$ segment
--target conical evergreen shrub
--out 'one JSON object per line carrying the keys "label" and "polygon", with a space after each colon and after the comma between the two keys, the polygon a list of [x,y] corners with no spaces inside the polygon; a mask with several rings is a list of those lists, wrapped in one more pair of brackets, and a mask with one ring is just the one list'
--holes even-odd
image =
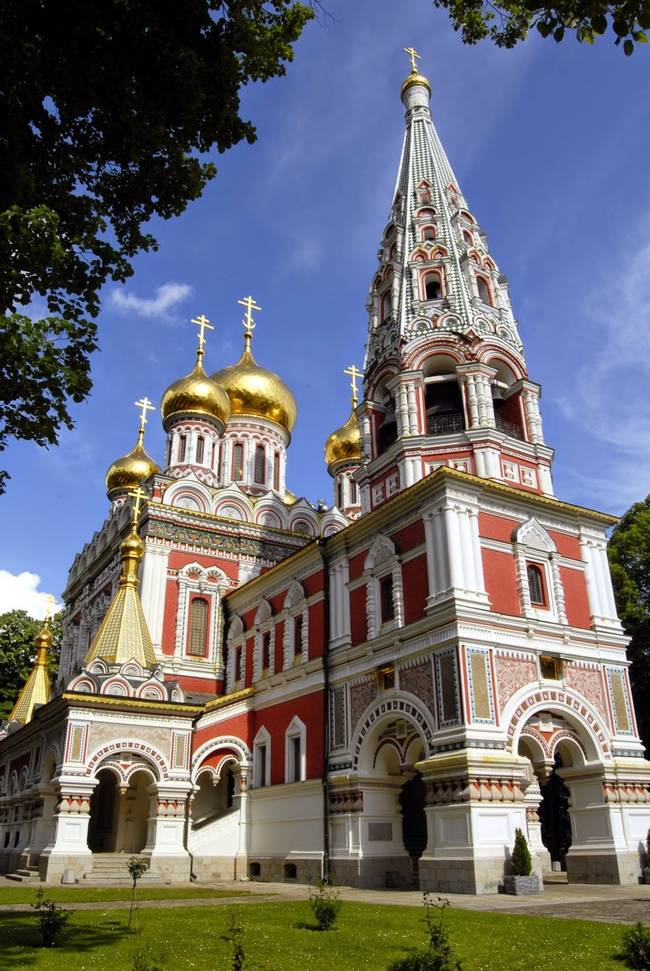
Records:
{"label": "conical evergreen shrub", "polygon": [[515,834],[515,841],[511,861],[512,874],[515,876],[529,876],[532,871],[532,861],[531,856],[526,839],[521,829],[517,828]]}

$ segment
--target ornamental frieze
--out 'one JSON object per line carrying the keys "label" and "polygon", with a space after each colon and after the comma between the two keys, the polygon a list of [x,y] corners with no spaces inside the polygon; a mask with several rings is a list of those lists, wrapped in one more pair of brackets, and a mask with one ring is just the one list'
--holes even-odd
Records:
{"label": "ornamental frieze", "polygon": [[166,522],[149,520],[145,528],[145,536],[168,540],[174,543],[210,549],[235,556],[247,556],[274,562],[283,559],[294,552],[294,548],[251,538],[222,534],[198,528]]}

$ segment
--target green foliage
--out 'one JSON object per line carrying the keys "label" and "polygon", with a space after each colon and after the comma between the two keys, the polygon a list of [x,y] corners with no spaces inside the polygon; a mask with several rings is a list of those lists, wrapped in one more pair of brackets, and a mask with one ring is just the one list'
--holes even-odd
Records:
{"label": "green foliage", "polygon": [[521,829],[517,828],[515,832],[515,841],[511,859],[511,868],[513,876],[529,876],[532,871],[532,859],[526,839]]}
{"label": "green foliage", "polygon": [[232,971],[243,971],[245,964],[245,951],[243,942],[244,928],[238,925],[237,916],[233,910],[229,910],[228,917],[228,933],[221,938],[232,946],[232,962],[231,967]]}
{"label": "green foliage", "polygon": [[63,909],[53,901],[45,897],[43,890],[39,888],[36,892],[36,902],[31,905],[35,909],[44,948],[56,946],[57,939],[72,916],[72,912]]}
{"label": "green foliage", "polygon": [[[31,617],[23,610],[13,610],[0,615],[0,721],[8,717],[25,682],[32,668],[36,654],[34,639],[44,623]],[[61,611],[52,618],[51,623],[53,642],[49,655],[49,668],[51,680],[54,681],[58,668],[62,635],[62,621],[65,612]]]}
{"label": "green foliage", "polygon": [[635,926],[626,930],[622,935],[621,948],[621,957],[629,968],[650,971],[650,930],[639,921]]}
{"label": "green foliage", "polygon": [[394,962],[389,965],[388,971],[462,971],[462,965],[455,957],[449,938],[449,934],[444,919],[445,910],[449,905],[449,901],[443,898],[439,898],[434,902],[429,893],[425,892],[423,896],[423,903],[425,911],[425,923],[429,940],[426,946],[420,949],[413,951],[405,957]]}
{"label": "green foliage", "polygon": [[127,868],[132,880],[132,889],[131,902],[127,927],[130,929],[133,917],[135,912],[135,924],[137,928],[137,884],[140,879],[148,869],[148,861],[146,857],[131,856],[128,861]]}
{"label": "green foliage", "polygon": [[[42,0],[34,5],[8,0],[0,6],[0,32],[3,38],[3,82],[0,94],[0,331],[0,451],[11,437],[33,440],[41,445],[56,444],[61,426],[72,427],[67,402],[84,400],[91,387],[88,357],[97,344],[94,320],[100,310],[99,290],[109,280],[124,282],[132,273],[131,259],[139,252],[157,249],[157,242],[147,227],[153,217],[168,218],[179,215],[217,173],[206,153],[223,152],[243,140],[253,143],[257,135],[251,122],[240,117],[240,90],[248,83],[284,75],[293,55],[292,47],[314,12],[312,5],[291,0],[197,0],[190,3],[160,3],[155,0],[106,0],[98,5]],[[29,317],[19,312],[37,299]]]}
{"label": "green foliage", "polygon": [[150,947],[141,947],[134,952],[132,966],[132,971],[165,971],[154,955]]}
{"label": "green foliage", "polygon": [[460,31],[464,43],[473,44],[489,36],[499,47],[511,48],[526,38],[531,29],[536,29],[543,38],[550,37],[558,44],[571,32],[579,42],[594,44],[598,37],[608,32],[614,35],[615,45],[621,45],[625,55],[632,55],[636,44],[647,44],[646,31],[650,26],[650,0],[558,0],[446,0],[433,0],[435,7],[448,9],[455,30]]}
{"label": "green foliage", "polygon": [[332,883],[321,879],[315,886],[309,898],[311,908],[318,925],[320,931],[333,930],[342,905],[338,891]]}
{"label": "green foliage", "polygon": [[631,661],[630,676],[640,736],[646,747],[650,749],[650,706],[646,703],[650,693],[650,495],[645,500],[634,504],[623,516],[613,530],[608,549],[609,560],[617,609],[626,633],[631,639],[627,652]]}

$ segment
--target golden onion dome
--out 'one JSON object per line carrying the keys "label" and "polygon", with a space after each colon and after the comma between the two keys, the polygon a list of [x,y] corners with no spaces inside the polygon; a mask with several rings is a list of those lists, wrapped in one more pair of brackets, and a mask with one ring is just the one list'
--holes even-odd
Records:
{"label": "golden onion dome", "polygon": [[261,417],[279,424],[290,433],[295,425],[297,414],[297,406],[293,394],[278,375],[258,365],[250,349],[250,341],[247,336],[244,352],[237,363],[226,367],[212,375],[212,379],[224,388],[230,400],[230,415]]}
{"label": "golden onion dome", "polygon": [[138,439],[135,448],[124,456],[116,460],[110,467],[106,475],[106,485],[109,498],[113,498],[117,494],[135,489],[152,475],[160,472],[159,466],[145,451],[143,443],[144,432],[142,428],[138,434]]}
{"label": "golden onion dome", "polygon": [[343,461],[350,462],[360,462],[362,457],[360,429],[358,419],[353,409],[345,424],[330,435],[325,444],[324,451],[325,460],[329,470],[336,464]]}
{"label": "golden onion dome", "polygon": [[283,500],[284,504],[288,506],[294,505],[298,500],[297,495],[290,490],[285,488],[285,494]]}
{"label": "golden onion dome", "polygon": [[199,354],[195,367],[189,374],[171,384],[164,393],[161,404],[161,413],[163,421],[163,427],[167,430],[172,419],[182,416],[199,416],[207,418],[224,427],[230,415],[230,402],[225,390],[213,378],[208,376],[201,363],[202,354]]}
{"label": "golden onion dome", "polygon": [[421,85],[425,87],[429,94],[430,98],[432,93],[431,85],[428,78],[416,71],[412,71],[406,78],[402,84],[401,89],[401,96],[403,97],[404,93],[411,87],[415,85]]}

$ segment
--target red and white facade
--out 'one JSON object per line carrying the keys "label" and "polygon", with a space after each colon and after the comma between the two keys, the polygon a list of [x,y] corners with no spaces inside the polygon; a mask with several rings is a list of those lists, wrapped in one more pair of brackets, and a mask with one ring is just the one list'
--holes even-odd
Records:
{"label": "red and white facade", "polygon": [[[188,420],[174,425],[165,472],[153,475],[139,532],[145,544],[139,591],[159,666],[149,672],[129,663],[114,671],[83,660],[117,583],[119,542],[128,530],[128,504],[115,502],[109,519],[73,563],[66,594],[68,616],[57,696],[25,726],[12,726],[0,743],[0,860],[8,870],[20,862],[37,863],[45,879],[58,880],[66,868],[88,875],[97,852],[145,852],[154,870],[167,877],[294,879],[310,881],[330,871],[340,883],[475,892],[495,892],[506,871],[517,827],[527,834],[538,873],[552,865],[540,821],[550,777],[561,778],[570,793],[571,844],[564,861],[571,882],[636,883],[650,821],[650,767],[637,734],[627,671],[626,641],[616,614],[605,549],[611,517],[561,502],[552,495],[551,450],[543,441],[538,385],[530,381],[505,282],[454,176],[431,121],[427,80],[412,73],[402,88],[407,127],[394,198],[369,296],[369,333],[363,399],[357,407],[363,457],[351,473],[361,502],[349,517],[286,494],[287,432],[267,419],[238,415],[221,435]],[[244,441],[265,447],[264,488],[251,465],[233,482],[232,443]],[[195,432],[209,442],[197,461]],[[180,434],[188,436],[180,462]]]}

